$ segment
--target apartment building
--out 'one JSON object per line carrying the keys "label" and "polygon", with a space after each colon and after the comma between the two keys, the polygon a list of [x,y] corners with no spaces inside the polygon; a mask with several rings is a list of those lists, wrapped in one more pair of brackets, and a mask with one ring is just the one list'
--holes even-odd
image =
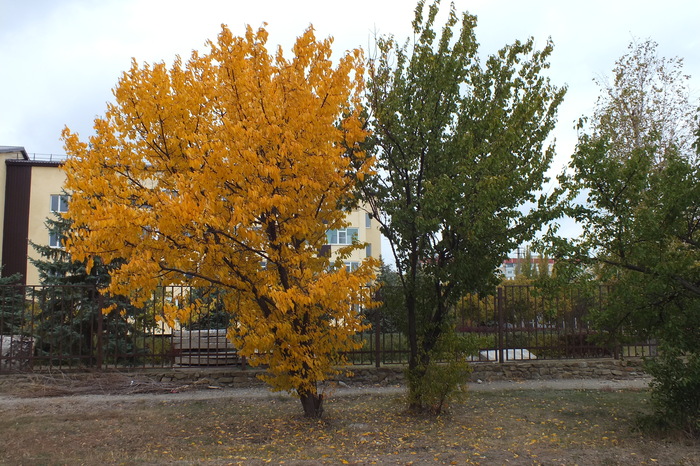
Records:
{"label": "apartment building", "polygon": [[40,284],[37,269],[30,263],[29,258],[37,256],[29,243],[59,245],[57,237],[51,238],[44,222],[55,212],[64,212],[67,208],[67,200],[61,191],[66,178],[64,172],[59,169],[60,160],[47,158],[42,160],[30,158],[24,147],[0,146],[0,204],[2,211],[0,227],[0,256],[2,260],[2,276],[9,276],[18,273],[22,275],[24,284]]}
{"label": "apartment building", "polygon": [[[45,224],[46,219],[56,212],[65,212],[68,207],[68,198],[62,193],[66,174],[60,169],[61,159],[52,158],[39,159],[29,156],[24,147],[14,146],[0,146],[0,207],[2,211],[0,217],[0,256],[2,260],[2,276],[9,276],[20,272],[24,283],[30,285],[40,284],[38,272],[28,259],[37,256],[30,243],[60,247],[59,239],[49,233]],[[380,258],[381,238],[378,224],[362,208],[346,214],[350,226],[341,230],[331,230],[327,232],[329,246],[331,253],[344,246],[352,243],[353,239],[367,244],[365,248],[353,251],[352,255],[344,261],[349,270],[357,267],[365,257]]]}
{"label": "apartment building", "polygon": [[343,229],[327,231],[327,242],[330,247],[331,255],[339,249],[353,243],[354,240],[367,245],[362,249],[357,249],[352,252],[351,256],[345,259],[345,266],[350,271],[356,269],[364,258],[373,257],[379,260],[381,251],[381,236],[378,222],[362,207],[349,212],[346,216],[346,220],[349,222],[349,226]]}

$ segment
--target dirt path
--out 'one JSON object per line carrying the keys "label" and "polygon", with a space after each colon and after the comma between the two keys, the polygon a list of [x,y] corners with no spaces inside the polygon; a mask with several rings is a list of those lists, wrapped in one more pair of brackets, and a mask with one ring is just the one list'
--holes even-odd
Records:
{"label": "dirt path", "polygon": [[[132,380],[122,377],[113,377],[107,380],[104,377],[79,381],[69,380],[53,380],[27,381],[14,383],[5,380],[0,391],[0,409],[16,408],[39,408],[52,411],[75,410],[79,405],[83,410],[95,405],[137,403],[151,403],[230,398],[273,399],[292,396],[286,393],[273,393],[264,387],[244,388],[227,388],[187,385],[180,386],[141,380]],[[563,390],[574,389],[601,390],[644,389],[648,387],[650,379],[575,379],[475,382],[468,385],[470,391],[532,390],[545,389]],[[367,393],[400,394],[406,389],[401,386],[346,386],[331,387],[326,396],[335,397],[351,396]]]}

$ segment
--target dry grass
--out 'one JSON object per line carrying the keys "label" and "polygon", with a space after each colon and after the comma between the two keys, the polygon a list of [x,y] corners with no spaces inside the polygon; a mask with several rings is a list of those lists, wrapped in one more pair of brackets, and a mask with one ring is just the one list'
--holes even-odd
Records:
{"label": "dry grass", "polygon": [[301,418],[299,402],[284,396],[263,396],[255,398],[228,397],[204,400],[188,400],[171,397],[136,396],[96,402],[85,397],[38,400],[3,405],[3,415],[0,421],[0,461],[4,464],[318,464],[564,464],[594,465],[639,464],[700,464],[700,442],[684,439],[664,439],[640,433],[633,428],[635,417],[646,410],[647,391],[522,390],[472,393],[464,400],[452,405],[449,413],[436,419],[415,417],[404,413],[401,397],[378,392],[333,397],[326,401],[326,417],[319,422]]}

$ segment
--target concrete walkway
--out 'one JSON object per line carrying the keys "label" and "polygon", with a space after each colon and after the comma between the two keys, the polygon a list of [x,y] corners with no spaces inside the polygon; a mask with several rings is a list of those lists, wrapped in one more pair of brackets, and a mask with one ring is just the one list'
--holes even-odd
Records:
{"label": "concrete walkway", "polygon": [[[246,388],[230,388],[202,387],[195,389],[185,386],[180,389],[165,391],[157,393],[109,394],[81,394],[61,396],[37,397],[25,397],[13,395],[0,395],[0,409],[28,407],[55,409],[70,409],[80,405],[83,409],[91,405],[110,403],[152,402],[202,400],[228,398],[239,399],[244,398],[259,399],[292,397],[284,392],[272,393],[266,387]],[[647,389],[651,379],[647,378],[632,379],[573,379],[473,382],[468,384],[468,390],[476,392],[511,390],[536,390],[540,389],[563,390],[603,390],[612,391],[626,389]],[[366,394],[400,394],[405,392],[405,387],[397,385],[387,386],[344,386],[340,385],[327,390],[327,395],[333,398]]]}

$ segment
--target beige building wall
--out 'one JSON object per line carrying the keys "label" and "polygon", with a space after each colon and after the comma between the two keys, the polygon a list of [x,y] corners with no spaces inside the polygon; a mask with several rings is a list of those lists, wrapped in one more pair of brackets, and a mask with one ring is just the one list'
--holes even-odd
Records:
{"label": "beige building wall", "polygon": [[[61,168],[54,166],[33,166],[32,169],[29,217],[29,241],[41,245],[49,245],[49,233],[45,224],[46,220],[52,216],[51,207],[51,195],[61,195],[65,181],[65,174]],[[38,270],[28,261],[26,284],[31,285],[40,285]],[[28,248],[28,256],[34,258],[39,257],[31,244]]]}
{"label": "beige building wall", "polygon": [[[379,259],[381,255],[381,236],[378,222],[374,219],[369,217],[368,210],[365,206],[361,205],[358,209],[352,211],[347,214],[346,218],[349,223],[348,229],[357,228],[357,238],[360,243],[368,243],[365,248],[354,250],[349,258],[343,260],[347,266],[353,267],[369,256]],[[335,244],[331,242],[331,252],[333,257],[338,249],[345,246],[342,244]]]}

